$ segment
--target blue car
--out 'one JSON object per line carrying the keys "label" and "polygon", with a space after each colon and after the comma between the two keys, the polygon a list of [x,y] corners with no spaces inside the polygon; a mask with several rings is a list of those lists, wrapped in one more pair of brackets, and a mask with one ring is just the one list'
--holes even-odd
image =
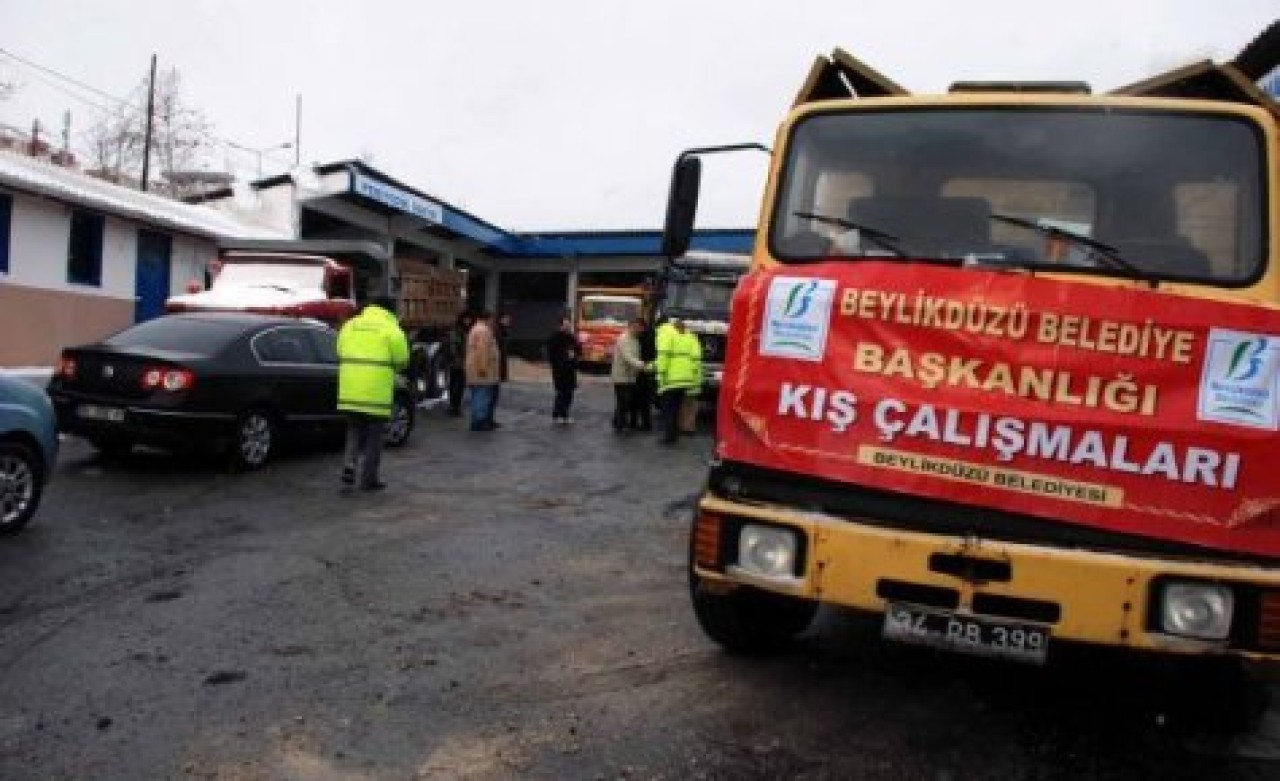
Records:
{"label": "blue car", "polygon": [[43,389],[15,378],[0,375],[0,534],[16,533],[31,520],[39,504],[45,484],[53,473],[58,450],[55,410]]}

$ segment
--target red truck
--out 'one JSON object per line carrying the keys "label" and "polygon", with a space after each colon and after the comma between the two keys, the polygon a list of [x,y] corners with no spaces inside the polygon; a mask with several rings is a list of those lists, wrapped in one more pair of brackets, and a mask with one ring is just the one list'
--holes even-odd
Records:
{"label": "red truck", "polygon": [[327,257],[292,253],[274,253],[226,252],[220,260],[212,284],[208,289],[172,297],[165,303],[168,312],[211,311],[244,311],[264,314],[314,318],[336,326],[357,312],[351,268]]}
{"label": "red truck", "polygon": [[[374,284],[386,258],[368,246],[337,243],[279,242],[278,246],[225,249],[214,265],[212,284],[206,289],[172,297],[165,303],[168,312],[233,311],[315,319],[336,327],[358,312],[362,298],[356,294]],[[410,337],[413,355],[408,376],[419,401],[442,397],[447,385],[443,346],[444,336],[465,306],[466,274],[461,271],[439,268],[409,258],[395,261],[394,285],[400,322]]]}

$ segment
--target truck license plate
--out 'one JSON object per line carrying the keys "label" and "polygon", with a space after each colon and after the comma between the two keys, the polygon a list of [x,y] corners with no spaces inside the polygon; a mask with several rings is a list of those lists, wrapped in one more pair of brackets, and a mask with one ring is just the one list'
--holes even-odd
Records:
{"label": "truck license plate", "polygon": [[953,651],[1034,664],[1044,664],[1049,642],[1048,629],[1039,626],[960,615],[899,603],[889,603],[886,608],[882,634],[884,638],[908,643],[931,646]]}
{"label": "truck license plate", "polygon": [[123,422],[124,418],[124,410],[116,407],[107,407],[90,404],[82,404],[77,409],[77,416],[83,419],[112,422],[114,423]]}

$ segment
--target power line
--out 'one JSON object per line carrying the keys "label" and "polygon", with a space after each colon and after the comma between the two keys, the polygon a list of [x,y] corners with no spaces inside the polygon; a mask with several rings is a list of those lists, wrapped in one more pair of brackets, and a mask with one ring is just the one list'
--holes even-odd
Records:
{"label": "power line", "polygon": [[126,103],[120,98],[46,66],[41,65],[0,47],[0,54],[31,68],[67,82],[85,90],[117,103]]}
{"label": "power line", "polygon": [[[138,99],[134,96],[147,85],[145,79],[140,80],[125,98],[114,95],[50,67],[40,64],[0,47],[0,54],[35,71],[40,80],[63,93],[99,111],[123,118],[128,111],[141,108],[133,104]],[[208,146],[217,148],[224,156],[231,153],[244,159],[251,159],[255,153],[247,151],[239,144],[205,130],[198,134]],[[111,108],[72,90],[48,77],[60,80],[110,101],[116,108]],[[80,145],[84,144],[84,138],[93,132],[92,127],[72,133],[72,138],[76,138]],[[271,149],[259,153],[269,158],[281,150]],[[81,146],[82,151],[87,147]]]}

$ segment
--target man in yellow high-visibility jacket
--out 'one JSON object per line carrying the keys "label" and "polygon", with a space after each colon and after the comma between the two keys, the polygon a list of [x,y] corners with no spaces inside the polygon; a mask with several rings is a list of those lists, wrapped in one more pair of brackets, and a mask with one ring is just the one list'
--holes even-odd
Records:
{"label": "man in yellow high-visibility jacket", "polygon": [[386,487],[378,475],[386,422],[392,413],[397,374],[409,364],[409,350],[406,338],[396,319],[394,300],[380,296],[364,307],[360,314],[343,325],[337,340],[339,365],[337,409],[347,414],[348,422],[342,481],[344,491],[348,491],[358,482],[360,490],[375,491]]}
{"label": "man in yellow high-visibility jacket", "polygon": [[664,419],[664,430],[663,443],[670,444],[676,442],[680,429],[680,409],[687,394],[697,392],[702,383],[702,355],[701,344],[696,334],[689,332],[681,320],[673,319],[658,331],[656,342],[657,353],[655,365],[658,388]]}

